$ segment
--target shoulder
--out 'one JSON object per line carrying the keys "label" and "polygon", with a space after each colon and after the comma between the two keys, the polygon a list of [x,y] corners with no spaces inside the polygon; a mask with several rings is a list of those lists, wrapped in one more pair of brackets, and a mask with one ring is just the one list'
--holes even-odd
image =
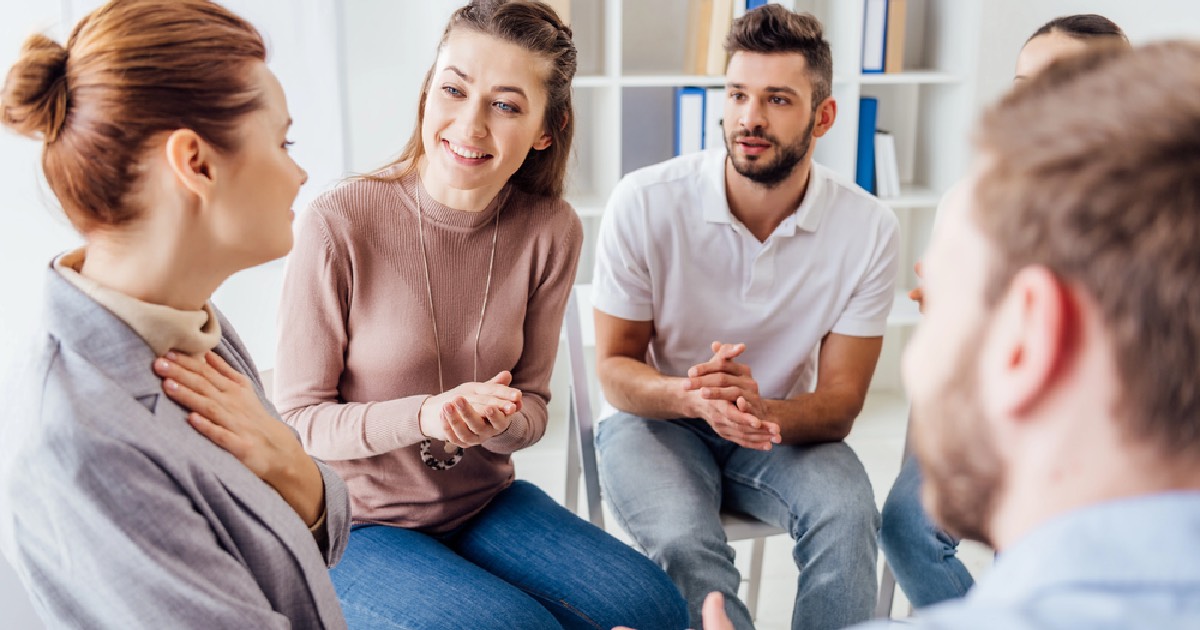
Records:
{"label": "shoulder", "polygon": [[638,169],[624,176],[617,187],[626,191],[661,192],[688,191],[703,189],[707,185],[718,185],[720,181],[715,181],[714,172],[720,172],[713,164],[719,162],[723,164],[722,154],[718,149],[681,155],[665,161]]}
{"label": "shoulder", "polygon": [[353,178],[342,182],[318,196],[297,220],[301,229],[315,229],[327,237],[339,241],[354,241],[362,234],[373,231],[378,227],[379,219],[385,215],[394,215],[396,207],[406,205],[407,195],[402,195],[399,190],[401,183],[363,178]]}
{"label": "shoulder", "polygon": [[128,405],[120,405],[117,399],[130,397],[126,391],[110,381],[105,373],[48,336],[41,345],[36,369],[30,370],[16,382],[22,391],[7,402],[0,450],[7,465],[4,476],[9,483],[16,477],[49,481],[46,473],[63,480],[80,479],[83,474],[94,475],[101,469],[109,471],[132,465],[140,456],[138,450],[126,443],[128,437],[139,434],[140,419],[118,411],[143,408],[130,400]]}
{"label": "shoulder", "polygon": [[678,221],[685,221],[701,214],[706,203],[724,203],[723,174],[725,153],[719,149],[681,155],[663,162],[641,168],[624,176],[613,189],[605,210],[605,223],[614,223],[627,230],[635,226],[642,230],[668,229]]}
{"label": "shoulder", "polygon": [[582,221],[571,204],[561,197],[550,197],[530,194],[514,189],[502,212],[511,213],[523,227],[531,232],[537,240],[547,239],[556,243],[566,243],[569,247],[578,248],[582,246],[583,234]]}
{"label": "shoulder", "polygon": [[893,210],[873,195],[867,192],[857,185],[844,179],[829,168],[813,162],[813,177],[820,177],[824,195],[832,220],[846,222],[856,226],[860,230],[865,226],[871,226],[882,232],[894,232],[899,230],[899,222]]}

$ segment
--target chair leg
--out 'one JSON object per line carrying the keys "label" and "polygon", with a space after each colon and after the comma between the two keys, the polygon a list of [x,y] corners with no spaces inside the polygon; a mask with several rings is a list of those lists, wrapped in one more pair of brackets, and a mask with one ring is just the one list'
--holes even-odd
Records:
{"label": "chair leg", "polygon": [[750,567],[747,594],[745,602],[752,621],[756,621],[764,554],[765,538],[754,538],[752,542]]}
{"label": "chair leg", "polygon": [[883,564],[877,603],[875,610],[875,618],[890,618],[892,612],[896,583],[894,574],[885,558]]}
{"label": "chair leg", "polygon": [[579,481],[582,469],[580,459],[580,439],[574,404],[574,398],[575,394],[573,388],[569,391],[568,424],[568,432],[566,454],[566,468],[564,498],[564,506],[576,515],[580,515],[579,504]]}

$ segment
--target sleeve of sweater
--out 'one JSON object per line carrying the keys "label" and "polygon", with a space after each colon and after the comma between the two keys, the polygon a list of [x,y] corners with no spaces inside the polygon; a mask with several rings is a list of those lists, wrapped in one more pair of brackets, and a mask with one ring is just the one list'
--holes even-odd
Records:
{"label": "sleeve of sweater", "polygon": [[316,457],[330,461],[366,458],[418,443],[424,439],[419,427],[419,411],[426,394],[379,402],[347,403],[340,399],[339,385],[344,371],[348,340],[348,318],[352,295],[353,264],[347,245],[335,239],[319,207],[315,206],[301,216],[295,244],[287,263],[279,312],[275,402],[284,420],[296,429],[306,450]]}
{"label": "sleeve of sweater", "polygon": [[540,274],[541,280],[530,296],[523,328],[524,344],[521,357],[512,371],[513,380],[511,385],[523,392],[522,410],[513,416],[509,429],[486,442],[481,446],[494,453],[509,454],[536,443],[544,435],[548,419],[547,404],[550,398],[550,378],[556,358],[561,328],[567,301],[574,282],[583,240],[582,224],[578,216],[566,202],[560,202],[568,223],[560,234],[555,234],[545,267]]}

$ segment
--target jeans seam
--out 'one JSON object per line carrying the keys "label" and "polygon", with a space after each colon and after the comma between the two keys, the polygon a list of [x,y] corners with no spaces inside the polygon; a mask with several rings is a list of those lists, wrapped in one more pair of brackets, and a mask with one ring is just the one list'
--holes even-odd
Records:
{"label": "jeans seam", "polygon": [[759,492],[766,493],[778,502],[788,514],[789,524],[787,528],[789,535],[798,540],[800,536],[797,531],[798,525],[796,515],[792,513],[791,509],[780,493],[770,486],[758,483],[749,478],[735,472],[731,472],[726,470],[725,475],[731,481],[748,487]]}

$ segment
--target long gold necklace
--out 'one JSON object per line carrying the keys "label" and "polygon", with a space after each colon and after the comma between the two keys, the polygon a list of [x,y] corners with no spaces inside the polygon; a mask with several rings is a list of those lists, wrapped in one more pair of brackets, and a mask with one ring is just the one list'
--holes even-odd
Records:
{"label": "long gold necklace", "polygon": [[[425,276],[430,318],[432,326],[436,352],[439,386],[439,393],[445,393],[444,377],[440,344],[440,338],[434,306],[430,272],[427,258],[423,227],[424,217],[421,199],[421,185],[418,177],[415,187],[415,196],[417,203],[419,226],[419,243]],[[478,370],[479,364],[479,345],[483,323],[487,308],[494,267],[494,261],[497,247],[500,209],[498,206],[495,216],[491,252],[479,320],[474,343],[473,356],[473,382],[479,382]],[[434,470],[444,471],[457,465],[462,459],[465,451],[462,447],[456,447],[448,442],[444,445],[446,453],[453,455],[448,459],[440,459],[431,454],[432,439],[427,438],[420,443],[420,451],[422,459],[426,466]]]}

